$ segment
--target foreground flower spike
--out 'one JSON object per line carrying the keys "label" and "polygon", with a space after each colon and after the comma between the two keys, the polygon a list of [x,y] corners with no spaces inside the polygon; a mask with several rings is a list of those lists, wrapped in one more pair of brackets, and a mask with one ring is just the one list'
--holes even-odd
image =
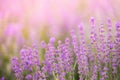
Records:
{"label": "foreground flower spike", "polygon": [[113,73],[116,73],[116,75],[118,71],[117,68],[120,64],[120,22],[117,22],[116,25],[116,31],[115,44],[114,49],[115,47],[115,53],[113,54],[113,58],[112,63]]}
{"label": "foreground flower spike", "polygon": [[91,34],[90,39],[91,37],[91,44],[95,43],[97,38],[96,29],[95,25],[95,21],[93,17],[91,17],[90,22]]}
{"label": "foreground flower spike", "polygon": [[[78,25],[79,33],[77,36],[75,30],[71,30],[71,38],[67,37],[63,42],[61,40],[57,41],[55,37],[52,37],[50,38],[48,43],[44,42],[46,41],[41,41],[41,46],[40,48],[45,50],[44,59],[40,64],[40,61],[39,50],[35,46],[31,47],[26,47],[22,49],[21,50],[19,56],[21,57],[13,57],[11,61],[11,66],[17,80],[120,80],[120,22],[117,22],[115,26],[116,26],[116,32],[115,37],[112,33],[112,22],[109,18],[107,21],[107,26],[100,24],[99,28],[97,28],[96,23],[95,25],[95,20],[96,19],[92,18],[90,20],[90,30],[89,39],[86,39],[84,28],[84,24],[81,22],[79,26]],[[99,32],[96,30],[99,29]]]}
{"label": "foreground flower spike", "polygon": [[19,80],[23,79],[22,72],[21,63],[20,65],[17,57],[13,57],[11,61],[12,66],[12,70],[13,70],[17,79]]}
{"label": "foreground flower spike", "polygon": [[41,71],[40,58],[38,52],[38,50],[34,47],[31,48],[27,47],[25,48],[23,48],[20,52],[20,59],[16,58],[18,57],[13,57],[11,61],[12,67],[12,69],[15,73],[15,77],[16,75],[17,80],[25,80],[23,79],[28,80],[38,80],[39,78],[36,79],[34,76],[35,72],[37,71]]}
{"label": "foreground flower spike", "polygon": [[27,80],[32,80],[32,75],[28,74],[25,78]]}
{"label": "foreground flower spike", "polygon": [[35,48],[31,49],[32,48],[25,48],[27,49],[22,49],[20,53],[21,59],[23,70],[29,70],[27,69],[31,70],[31,68],[35,67],[39,67],[40,65],[39,56],[38,52]]}
{"label": "foreground flower spike", "polygon": [[80,59],[78,64],[78,68],[80,75],[81,73],[80,77],[83,78],[87,77],[88,73],[88,60],[86,50],[86,44],[84,36],[84,32],[83,27],[84,27],[82,22],[79,26],[80,31],[79,29],[80,33],[80,48],[79,55],[80,53],[79,59]]}

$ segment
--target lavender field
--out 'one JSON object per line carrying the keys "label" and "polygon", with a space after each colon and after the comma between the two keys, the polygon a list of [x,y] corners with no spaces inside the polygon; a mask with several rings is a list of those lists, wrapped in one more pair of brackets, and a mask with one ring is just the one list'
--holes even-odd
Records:
{"label": "lavender field", "polygon": [[119,8],[120,6],[120,0],[113,1],[115,0],[83,0],[85,1],[76,0],[72,1],[68,0],[10,0],[0,0],[0,80],[120,80],[120,16]]}

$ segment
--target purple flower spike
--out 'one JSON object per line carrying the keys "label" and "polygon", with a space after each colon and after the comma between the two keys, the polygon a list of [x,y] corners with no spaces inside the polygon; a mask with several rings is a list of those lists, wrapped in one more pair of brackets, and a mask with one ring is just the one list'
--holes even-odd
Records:
{"label": "purple flower spike", "polygon": [[55,38],[53,37],[51,37],[49,41],[50,43],[54,43],[55,42]]}
{"label": "purple flower spike", "polygon": [[27,80],[32,80],[32,76],[33,75],[29,74],[24,78]]}
{"label": "purple flower spike", "polygon": [[13,57],[11,61],[12,67],[12,69],[15,73],[15,75],[17,79],[21,79],[22,80],[23,78],[22,73],[22,69],[17,57]]}
{"label": "purple flower spike", "polygon": [[41,47],[44,48],[46,48],[47,47],[47,43],[46,45],[45,41],[42,41],[41,43]]}
{"label": "purple flower spike", "polygon": [[117,22],[116,25],[116,30],[120,29],[120,22]]}

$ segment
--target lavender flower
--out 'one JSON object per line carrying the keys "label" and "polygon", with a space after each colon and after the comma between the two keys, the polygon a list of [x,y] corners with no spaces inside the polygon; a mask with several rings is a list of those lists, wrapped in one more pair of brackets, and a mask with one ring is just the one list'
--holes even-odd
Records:
{"label": "lavender flower", "polygon": [[28,80],[32,80],[32,76],[33,75],[29,74],[27,75],[26,75],[25,79]]}
{"label": "lavender flower", "polygon": [[23,79],[22,72],[22,70],[21,65],[20,65],[17,57],[13,57],[11,61],[12,67],[12,69],[15,73],[15,75],[18,80]]}
{"label": "lavender flower", "polygon": [[120,23],[118,23],[120,22],[116,23],[116,35],[115,44],[114,49],[115,47],[115,53],[113,54],[113,58],[112,63],[113,73],[117,74],[115,73],[117,73],[117,68],[120,64]]}
{"label": "lavender flower", "polygon": [[[42,41],[41,44],[41,48],[45,50],[45,54],[44,59],[40,64],[40,59],[39,54],[37,48],[33,47],[30,48],[30,47],[23,48],[20,52],[20,58],[14,57],[11,59],[12,69],[14,72],[17,80],[64,80],[78,80],[76,79],[82,80],[107,80],[105,79],[112,80],[116,80],[118,79],[120,63],[120,23],[117,23],[116,26],[116,35],[114,40],[113,37],[114,37],[112,34],[112,24],[110,19],[108,19],[107,27],[108,31],[108,33],[105,29],[105,27],[102,23],[100,26],[100,28],[96,28],[94,18],[91,18],[90,21],[91,30],[90,31],[90,37],[88,40],[89,42],[86,41],[83,23],[80,23],[79,28],[79,35],[76,35],[75,31],[73,29],[71,32],[71,38],[66,38],[64,42],[63,42],[59,40],[57,46],[55,45],[56,41],[57,40],[53,37],[52,36],[47,44],[45,41]],[[99,29],[99,31],[97,34],[96,29]],[[78,78],[76,78],[76,75],[80,77]]]}
{"label": "lavender flower", "polygon": [[19,59],[16,57],[12,58],[11,62],[12,66],[12,69],[15,73],[15,77],[16,75],[17,80],[24,80],[22,79],[29,80],[37,80],[41,78],[42,77],[40,77],[36,79],[36,77],[34,77],[34,73],[35,75],[37,71],[39,71],[43,74],[44,74],[41,70],[40,60],[38,52],[36,48],[34,47],[30,48],[23,48],[20,52],[20,59]]}
{"label": "lavender flower", "polygon": [[[80,57],[80,63],[78,63],[79,65],[78,69],[80,69],[80,72],[84,77],[87,77],[88,74],[88,58],[87,58],[87,53],[86,53],[86,43],[84,38],[84,32],[83,32],[83,24],[80,24],[79,28],[80,28],[80,39],[81,41],[80,41],[80,52],[79,52],[80,56],[79,56]],[[79,68],[80,67],[80,68]]]}
{"label": "lavender flower", "polygon": [[22,49],[20,53],[21,58],[20,56],[21,60],[21,63],[23,64],[21,64],[23,68],[23,70],[25,70],[29,69],[29,70],[34,67],[36,67],[36,68],[40,66],[40,64],[38,52],[35,48],[31,49],[29,48],[25,48],[27,49]]}

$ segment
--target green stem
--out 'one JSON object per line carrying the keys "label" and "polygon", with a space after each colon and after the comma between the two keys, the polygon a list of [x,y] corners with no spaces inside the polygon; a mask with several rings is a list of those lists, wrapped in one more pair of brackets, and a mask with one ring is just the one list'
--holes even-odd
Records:
{"label": "green stem", "polygon": [[75,60],[75,63],[73,67],[74,70],[73,75],[73,80],[75,80],[75,69],[77,64]]}
{"label": "green stem", "polygon": [[54,80],[56,80],[56,76],[53,70],[53,74]]}

